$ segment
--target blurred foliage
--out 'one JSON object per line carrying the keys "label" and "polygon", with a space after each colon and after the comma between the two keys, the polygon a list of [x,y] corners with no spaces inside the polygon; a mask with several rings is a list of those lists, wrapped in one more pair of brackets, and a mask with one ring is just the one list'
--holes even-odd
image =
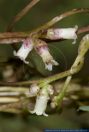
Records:
{"label": "blurred foliage", "polygon": [[[25,132],[23,131],[30,132],[28,131],[35,132],[40,132],[44,130],[42,129],[49,128],[69,128],[73,129],[78,128],[85,128],[89,127],[89,114],[87,113],[82,113],[78,114],[77,115],[76,110],[67,108],[69,109],[64,109],[62,113],[54,114],[50,115],[47,117],[43,117],[32,115],[25,115],[24,117],[19,115],[15,116],[17,115],[0,114],[0,132]],[[89,6],[89,0],[41,0],[29,13],[16,24],[13,31],[29,31],[43,24],[55,16],[71,9],[75,8],[79,8],[83,7],[88,8]],[[77,50],[79,43],[81,39],[84,34],[83,34],[78,37],[77,44],[73,45],[72,46],[72,41],[69,40],[61,42],[57,42],[55,43],[49,44],[50,50],[54,56],[55,60],[57,60],[58,61],[60,65],[56,68],[54,68],[53,73],[61,71],[64,71],[66,68],[66,61],[67,63],[67,68],[69,68],[73,62],[77,54]],[[13,17],[30,1],[28,0],[0,0],[0,32],[5,32],[9,22],[13,19]],[[55,27],[74,27],[76,24],[80,27],[84,26],[89,24],[89,14],[83,14],[85,13],[82,14],[74,15],[65,19],[62,21],[56,24]],[[36,67],[36,68],[42,75],[47,76],[51,74],[43,68],[45,67],[36,53],[33,54],[34,50],[28,58],[30,57],[32,63],[32,67]],[[13,53],[12,48],[10,45],[0,45],[0,65],[5,62],[11,57],[13,57]],[[85,63],[83,69],[78,75],[83,78],[89,78],[89,54],[87,54]],[[38,60],[33,58],[38,57]]]}

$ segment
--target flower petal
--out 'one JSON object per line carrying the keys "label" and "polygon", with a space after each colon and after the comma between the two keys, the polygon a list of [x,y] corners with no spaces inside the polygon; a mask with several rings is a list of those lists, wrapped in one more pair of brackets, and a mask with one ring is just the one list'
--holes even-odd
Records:
{"label": "flower petal", "polygon": [[37,44],[35,48],[38,54],[39,54],[43,61],[45,65],[45,69],[50,70],[48,71],[52,71],[52,69],[53,65],[57,66],[58,64],[59,63],[55,61],[49,51],[49,49],[47,45],[44,41],[40,40],[41,41],[37,41]]}
{"label": "flower petal", "polygon": [[14,55],[21,59],[24,63],[28,64],[29,62],[25,60],[27,57],[29,53],[33,48],[33,43],[31,39],[27,39],[23,41],[22,45],[18,51],[16,51],[18,52],[14,51]]}
{"label": "flower petal", "polygon": [[[63,28],[49,29],[47,31],[47,38],[52,40],[63,39],[72,39],[76,40],[77,38],[76,30],[77,31],[78,30],[78,26],[77,25],[73,28]],[[75,41],[74,40],[74,42],[75,42]]]}

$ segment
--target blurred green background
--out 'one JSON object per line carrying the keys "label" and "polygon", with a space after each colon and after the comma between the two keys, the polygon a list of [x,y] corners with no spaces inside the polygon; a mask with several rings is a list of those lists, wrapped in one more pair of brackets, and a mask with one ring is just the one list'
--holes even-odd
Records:
{"label": "blurred green background", "polygon": [[[52,114],[47,117],[38,116],[32,115],[28,115],[23,117],[22,115],[2,114],[0,114],[0,132],[28,132],[41,132],[46,128],[69,128],[73,129],[78,128],[89,128],[89,113],[87,113],[77,114],[75,109],[71,108],[72,109],[63,109],[62,113]],[[17,23],[16,24],[13,30],[14,31],[29,31],[44,24],[44,23],[48,21],[52,18],[64,12],[74,8],[88,8],[89,6],[89,0],[41,0],[37,5],[33,7],[33,9]],[[60,42],[49,44],[50,49],[55,58],[60,64],[61,65],[54,69],[54,73],[56,71],[61,71],[65,70],[65,59],[67,63],[67,69],[70,67],[74,60],[77,54],[77,49],[79,45],[79,43],[81,39],[84,34],[82,34],[78,36],[77,44],[73,45],[71,40],[64,41],[59,43]],[[0,32],[5,32],[8,25],[15,15],[24,7],[28,4],[30,0],[0,0]],[[70,17],[64,19],[55,25],[55,27],[74,27],[76,24],[80,27],[84,26],[89,25],[89,14],[86,14],[82,13],[80,14],[74,15]],[[4,62],[5,61],[9,58],[13,56],[12,46],[8,45],[0,45],[0,63]],[[79,77],[84,78],[88,78],[89,76],[89,54],[87,54],[84,66],[82,70],[78,75]],[[38,67],[38,62],[35,60],[33,60],[34,64],[39,72],[43,75],[47,75],[48,73],[44,69],[42,66]]]}

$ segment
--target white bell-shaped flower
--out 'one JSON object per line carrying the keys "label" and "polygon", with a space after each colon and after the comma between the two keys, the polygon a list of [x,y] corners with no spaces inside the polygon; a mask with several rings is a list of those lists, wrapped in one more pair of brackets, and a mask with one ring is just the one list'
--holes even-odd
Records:
{"label": "white bell-shaped flower", "polygon": [[74,42],[72,43],[75,43],[75,41],[77,38],[76,30],[77,31],[78,30],[78,26],[77,25],[73,28],[63,28],[49,29],[47,31],[47,38],[52,40],[63,39],[74,39]]}
{"label": "white bell-shaped flower", "polygon": [[21,59],[24,63],[28,64],[29,62],[25,60],[27,57],[29,53],[33,48],[33,41],[31,39],[27,39],[23,41],[22,45],[18,51],[16,51],[18,52],[14,51],[14,55]]}
{"label": "white bell-shaped flower", "polygon": [[59,63],[55,61],[50,53],[47,45],[44,41],[40,40],[39,39],[38,44],[35,49],[36,49],[37,52],[41,57],[45,65],[45,69],[49,69],[47,70],[52,71],[52,69],[53,65],[57,66],[58,64]]}
{"label": "white bell-shaped flower", "polygon": [[[33,114],[34,113],[36,113],[37,115],[41,115],[48,116],[45,112],[49,98],[49,95],[52,94],[52,90],[54,89],[50,90],[48,89],[53,88],[49,85],[46,86],[41,89],[39,94],[36,99],[36,103],[33,111],[29,111]],[[51,93],[50,94],[50,92],[51,92]]]}

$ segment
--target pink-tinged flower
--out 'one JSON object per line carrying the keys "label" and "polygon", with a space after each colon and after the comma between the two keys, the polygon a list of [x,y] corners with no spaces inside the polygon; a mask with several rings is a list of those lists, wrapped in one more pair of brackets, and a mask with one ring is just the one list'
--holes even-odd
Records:
{"label": "pink-tinged flower", "polygon": [[29,62],[24,59],[26,59],[28,55],[31,51],[33,48],[33,43],[31,39],[27,39],[23,41],[22,45],[18,51],[17,50],[17,54],[15,50],[14,52],[14,55],[21,59],[24,63],[28,64]]}
{"label": "pink-tinged flower", "polygon": [[[77,31],[78,30],[78,26],[77,25],[73,28],[62,28],[52,29],[48,29],[47,32],[47,38],[52,40],[63,39],[72,39],[76,40],[77,38],[76,30]],[[74,42],[75,42],[75,41],[74,40]]]}
{"label": "pink-tinged flower", "polygon": [[38,43],[35,48],[37,52],[41,57],[45,65],[45,69],[49,69],[47,70],[52,71],[52,69],[53,65],[57,66],[58,64],[59,63],[55,61],[49,51],[49,49],[47,45],[44,41],[40,40],[38,40]]}
{"label": "pink-tinged flower", "polygon": [[[38,115],[41,115],[48,116],[45,112],[49,98],[50,97],[48,96],[53,94],[53,90],[52,92],[53,88],[51,91],[52,86],[50,85],[48,85],[46,86],[41,89],[39,94],[36,99],[36,103],[33,111],[30,111],[32,114],[35,113]],[[50,90],[49,91],[49,89],[50,89]]]}

